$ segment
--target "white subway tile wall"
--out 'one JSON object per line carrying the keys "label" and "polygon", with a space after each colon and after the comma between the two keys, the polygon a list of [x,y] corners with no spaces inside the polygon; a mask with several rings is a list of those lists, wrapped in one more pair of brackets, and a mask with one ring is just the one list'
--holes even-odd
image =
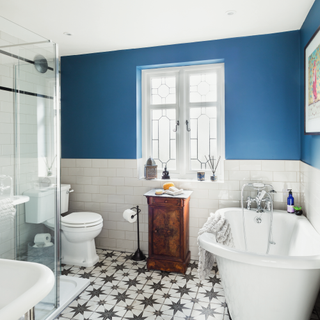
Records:
{"label": "white subway tile wall", "polygon": [[319,234],[320,232],[320,216],[319,211],[320,211],[319,207],[320,201],[320,170],[309,165],[305,163],[301,162],[300,165],[300,178],[301,184],[300,182],[301,194],[301,203],[304,213],[308,218]]}
{"label": "white subway tile wall", "polygon": [[[100,213],[104,219],[103,230],[96,240],[97,247],[101,248],[121,250],[132,252],[137,248],[136,235],[136,223],[132,224],[124,220],[122,214],[125,209],[138,205],[141,209],[140,228],[140,245],[143,252],[148,252],[148,212],[147,201],[143,194],[153,188],[161,188],[164,182],[157,180],[138,180],[138,160],[96,159],[61,159],[61,166],[62,170],[61,179],[62,183],[70,183],[75,192],[70,194],[70,212],[86,210]],[[277,193],[274,197],[274,204],[276,209],[286,209],[287,188],[292,188],[296,206],[301,204],[300,183],[300,161],[256,160],[225,160],[225,182],[215,182],[207,181],[203,182],[193,181],[173,180],[178,188],[193,190],[190,203],[190,247],[192,259],[197,259],[198,255],[197,242],[197,234],[199,229],[206,221],[210,213],[220,208],[240,206],[241,188],[245,182],[262,182],[272,184]]]}

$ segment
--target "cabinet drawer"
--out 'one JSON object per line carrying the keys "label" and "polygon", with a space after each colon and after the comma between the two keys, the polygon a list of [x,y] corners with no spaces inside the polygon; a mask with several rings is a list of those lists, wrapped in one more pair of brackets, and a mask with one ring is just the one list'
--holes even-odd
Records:
{"label": "cabinet drawer", "polygon": [[158,197],[157,197],[148,197],[148,204],[151,205],[155,205],[170,206],[174,205],[175,206],[183,206],[183,199],[177,198]]}

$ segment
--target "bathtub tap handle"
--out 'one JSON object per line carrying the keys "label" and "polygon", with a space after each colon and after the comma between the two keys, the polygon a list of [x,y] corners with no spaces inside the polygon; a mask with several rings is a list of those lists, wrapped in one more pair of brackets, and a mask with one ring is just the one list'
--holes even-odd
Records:
{"label": "bathtub tap handle", "polygon": [[250,210],[251,210],[251,206],[252,202],[255,202],[255,199],[254,199],[249,196],[247,198],[246,204],[247,202],[247,209]]}

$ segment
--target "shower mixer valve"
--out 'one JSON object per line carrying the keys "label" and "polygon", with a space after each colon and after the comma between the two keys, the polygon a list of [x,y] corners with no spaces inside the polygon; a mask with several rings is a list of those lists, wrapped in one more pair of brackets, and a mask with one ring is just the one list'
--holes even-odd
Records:
{"label": "shower mixer valve", "polygon": [[[265,211],[271,211],[272,198],[268,195],[271,193],[276,193],[276,192],[271,185],[263,185],[266,186],[270,186],[272,189],[269,193],[264,190],[259,189],[261,188],[261,187],[257,190],[257,194],[255,198],[248,196],[246,202],[246,208],[251,211],[251,207],[253,203],[256,203],[257,206],[256,211],[259,213],[261,213]],[[265,197],[266,193],[268,197]]]}

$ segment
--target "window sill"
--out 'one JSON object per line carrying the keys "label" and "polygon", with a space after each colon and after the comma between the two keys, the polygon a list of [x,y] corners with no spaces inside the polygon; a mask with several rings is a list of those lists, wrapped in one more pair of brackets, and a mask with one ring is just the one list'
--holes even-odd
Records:
{"label": "window sill", "polygon": [[154,179],[147,179],[143,177],[144,178],[139,178],[139,180],[151,181],[164,182],[162,183],[169,182],[184,182],[201,183],[223,183],[225,182],[224,179],[218,179],[214,181],[212,181],[209,179],[203,180],[205,181],[200,181],[196,179],[185,178],[180,178],[162,179],[158,178]]}

